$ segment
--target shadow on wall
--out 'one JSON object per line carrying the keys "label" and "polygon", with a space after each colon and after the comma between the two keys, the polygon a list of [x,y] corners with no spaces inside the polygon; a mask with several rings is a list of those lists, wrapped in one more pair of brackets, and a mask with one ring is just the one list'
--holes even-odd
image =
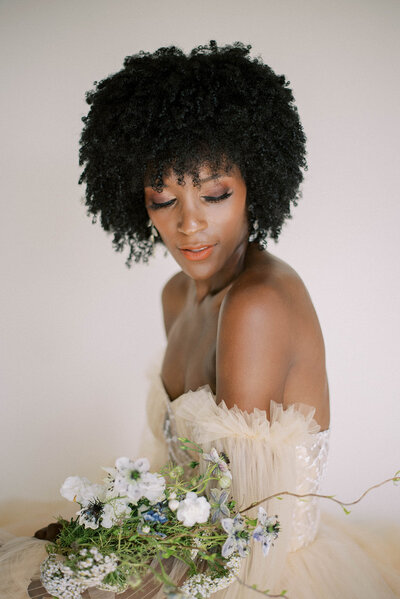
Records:
{"label": "shadow on wall", "polygon": [[68,520],[75,515],[79,508],[78,504],[70,502],[66,500],[59,500],[50,502],[32,501],[15,498],[0,503],[0,528],[13,534],[32,537],[35,531],[51,523],[56,521],[59,515]]}

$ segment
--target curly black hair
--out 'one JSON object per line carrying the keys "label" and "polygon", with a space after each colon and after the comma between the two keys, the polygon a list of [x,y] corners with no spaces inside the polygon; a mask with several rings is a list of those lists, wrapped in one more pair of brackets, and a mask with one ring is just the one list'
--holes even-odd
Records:
{"label": "curly black hair", "polygon": [[246,182],[249,228],[260,247],[266,247],[267,236],[277,240],[285,219],[290,217],[291,202],[296,206],[303,177],[302,169],[307,170],[305,143],[306,139],[289,84],[284,75],[278,75],[259,58],[249,58],[251,46],[238,42],[220,47],[212,39],[209,44],[196,47],[187,55],[176,46],[162,47],[152,53],[141,51],[125,58],[123,69],[98,82],[85,96],[90,107],[81,136],[79,162],[84,168],[78,183],[86,183],[85,203],[94,223],[99,213],[102,227],[113,234],[113,246],[118,251],[129,245],[128,267],[133,259],[147,261],[152,249],[144,198],[144,182],[161,191],[164,176],[175,171],[179,184],[184,184],[184,174],[190,175],[195,186],[199,186],[199,168],[208,166],[212,173],[227,172],[236,164]]}

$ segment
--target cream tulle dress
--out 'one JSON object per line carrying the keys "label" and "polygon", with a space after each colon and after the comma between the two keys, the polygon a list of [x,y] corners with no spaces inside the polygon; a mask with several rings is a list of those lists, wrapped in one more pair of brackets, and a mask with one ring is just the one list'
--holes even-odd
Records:
{"label": "cream tulle dress", "polygon": [[[180,450],[177,436],[185,436],[198,443],[207,451],[213,447],[228,454],[233,478],[232,493],[239,510],[263,497],[286,490],[302,494],[317,492],[326,467],[330,431],[321,431],[313,418],[314,409],[298,403],[285,409],[272,402],[269,421],[264,411],[256,409],[250,414],[235,407],[228,409],[223,401],[218,406],[208,385],[186,393],[170,402],[158,373],[154,375],[147,403],[148,431],[139,453],[150,458],[153,470],[157,470],[170,458],[178,463],[187,462],[188,456]],[[277,594],[286,588],[289,599],[388,599],[400,596],[400,543],[398,526],[375,532],[356,526],[340,515],[335,518],[320,515],[318,500],[313,498],[305,502],[285,495],[281,500],[272,500],[265,505],[268,515],[279,515],[281,533],[267,557],[263,556],[259,544],[253,545],[250,556],[244,559],[239,576],[245,582]],[[31,583],[45,554],[43,541],[18,537],[3,538],[3,545],[0,549],[0,599],[22,599],[45,596],[38,582]],[[236,582],[226,589],[213,594],[214,599],[240,599],[257,597],[257,593]],[[162,589],[150,582],[139,589],[118,595],[120,599],[145,599],[165,597]],[[174,580],[184,579],[185,566],[172,560],[167,566]],[[92,589],[84,593],[92,599],[112,599],[115,594]],[[26,589],[30,583],[29,595]]]}

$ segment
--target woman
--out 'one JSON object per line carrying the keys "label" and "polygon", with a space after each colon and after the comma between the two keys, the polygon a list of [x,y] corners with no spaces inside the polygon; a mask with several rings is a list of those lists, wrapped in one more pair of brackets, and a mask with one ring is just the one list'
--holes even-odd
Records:
{"label": "woman", "polygon": [[[86,206],[95,219],[99,214],[104,230],[113,232],[115,249],[130,248],[127,262],[150,259],[155,244],[164,244],[182,270],[166,284],[162,296],[168,346],[149,395],[148,416],[153,438],[141,451],[147,455],[152,452],[152,467],[157,470],[169,457],[179,463],[185,462],[176,437],[187,436],[209,451],[213,446],[229,455],[233,477],[232,494],[240,509],[261,498],[283,490],[305,493],[317,492],[326,462],[329,432],[329,397],[323,339],[317,316],[305,286],[292,268],[266,251],[267,236],[276,240],[293,204],[297,202],[305,161],[305,137],[288,83],[260,60],[249,58],[249,49],[238,42],[221,48],[213,41],[186,55],[176,47],[162,48],[152,54],[142,52],[126,59],[122,70],[99,83],[87,97],[90,108],[82,135],[80,161],[85,167],[80,181],[86,183]],[[396,597],[400,590],[399,578],[388,555],[389,543],[380,538],[380,557],[362,549],[363,531],[341,531],[339,525],[325,520],[319,528],[319,509],[315,499],[306,503],[289,498],[267,502],[267,512],[278,513],[282,530],[274,547],[266,559],[257,546],[243,563],[239,581],[214,597],[253,597],[249,584],[278,593],[286,588],[292,598]],[[125,597],[163,597],[164,591],[150,584],[134,592],[126,591]],[[180,563],[172,563],[171,576],[180,581],[186,575]]]}

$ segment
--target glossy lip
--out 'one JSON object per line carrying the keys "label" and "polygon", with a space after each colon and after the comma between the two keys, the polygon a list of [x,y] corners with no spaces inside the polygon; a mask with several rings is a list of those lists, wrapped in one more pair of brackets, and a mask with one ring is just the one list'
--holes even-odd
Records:
{"label": "glossy lip", "polygon": [[196,261],[203,260],[209,257],[214,249],[214,245],[206,245],[202,245],[194,246],[185,246],[178,248],[181,252],[188,260],[192,261]]}
{"label": "glossy lip", "polygon": [[203,248],[214,247],[212,246],[216,244],[211,244],[204,243],[200,244],[194,245],[189,245],[179,246],[179,249],[182,250],[197,250]]}

